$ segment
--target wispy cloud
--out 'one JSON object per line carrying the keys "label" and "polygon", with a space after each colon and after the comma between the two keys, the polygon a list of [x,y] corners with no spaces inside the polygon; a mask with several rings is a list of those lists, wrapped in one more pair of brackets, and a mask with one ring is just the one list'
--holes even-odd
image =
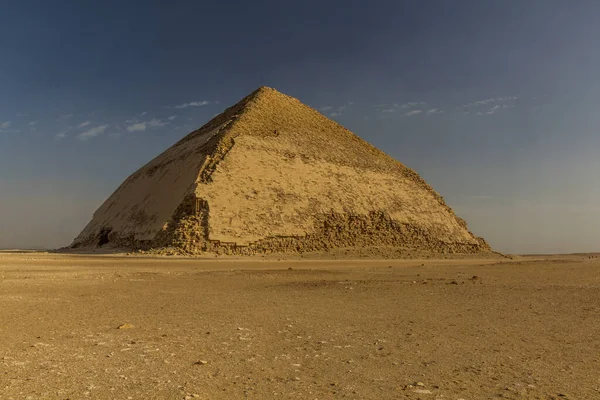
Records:
{"label": "wispy cloud", "polygon": [[152,120],[144,122],[132,121],[131,119],[125,122],[131,124],[126,127],[127,132],[145,131],[147,128],[162,127],[168,124],[168,122],[165,122],[158,119],[152,119]]}
{"label": "wispy cloud", "polygon": [[54,138],[57,140],[61,140],[65,138],[67,135],[67,131],[62,131],[64,132],[60,132],[56,134]]}
{"label": "wispy cloud", "polygon": [[19,117],[26,117],[30,115],[26,113],[25,113],[17,113],[16,116]]}
{"label": "wispy cloud", "polygon": [[[413,109],[417,107],[426,105],[426,102],[408,102],[404,103],[380,104],[373,106],[379,109],[383,113],[390,114]],[[404,114],[408,114],[411,112],[409,111]],[[413,113],[409,115],[414,115]]]}
{"label": "wispy cloud", "polygon": [[416,115],[423,113],[423,111],[421,110],[412,110],[403,114],[403,116],[408,117]]}
{"label": "wispy cloud", "polygon": [[516,96],[505,96],[507,97],[502,97],[490,98],[476,101],[462,105],[466,108],[479,107],[487,105],[491,103],[501,103],[513,101],[517,100],[520,97]]}
{"label": "wispy cloud", "polygon": [[175,115],[171,116],[169,116],[168,119],[169,120],[171,121],[177,118],[177,116]]}
{"label": "wispy cloud", "polygon": [[149,121],[148,124],[151,127],[160,127],[164,126],[168,124],[168,122],[164,122],[158,119],[153,119]]}
{"label": "wispy cloud", "polygon": [[[348,101],[347,103],[336,108],[335,109],[335,110],[328,115],[331,117],[337,117],[341,116],[347,111],[348,107],[353,105],[355,103],[352,101]],[[326,107],[330,107],[326,110],[331,110],[334,108],[330,106],[324,106]]]}
{"label": "wispy cloud", "polygon": [[12,122],[10,121],[6,121],[4,122],[0,122],[0,133],[16,133],[21,131],[19,130],[9,129],[12,124]]}
{"label": "wispy cloud", "polygon": [[323,106],[318,109],[321,111],[328,111],[333,109],[333,107],[331,106]]}
{"label": "wispy cloud", "polygon": [[513,96],[493,97],[475,101],[469,103],[456,105],[451,107],[438,108],[428,107],[426,102],[418,101],[413,101],[402,103],[390,103],[373,105],[372,107],[376,109],[380,118],[384,118],[389,117],[395,114],[399,116],[408,117],[415,116],[420,114],[428,116],[432,116],[457,112],[467,115],[490,115],[495,114],[504,109],[515,107],[519,98],[518,94]]}
{"label": "wispy cloud", "polygon": [[86,140],[93,137],[97,136],[101,134],[107,129],[109,125],[107,125],[109,124],[103,125],[92,128],[78,135],[79,140]]}
{"label": "wispy cloud", "polygon": [[491,115],[503,109],[507,109],[513,106],[506,104],[501,105],[497,104],[487,110],[483,111],[479,111],[474,114],[479,115]]}
{"label": "wispy cloud", "polygon": [[80,123],[77,128],[82,128],[91,124],[91,121],[87,121]]}
{"label": "wispy cloud", "polygon": [[407,102],[409,103],[405,103],[399,106],[401,108],[411,108],[423,105],[427,105],[426,104],[425,102]]}
{"label": "wispy cloud", "polygon": [[211,102],[209,101],[204,100],[202,101],[193,101],[188,103],[184,103],[179,105],[171,106],[167,106],[164,108],[184,109],[190,107],[200,107],[205,106],[211,104]]}
{"label": "wispy cloud", "polygon": [[141,131],[145,131],[147,127],[147,125],[144,121],[143,123],[137,123],[127,126],[127,131],[132,132]]}
{"label": "wispy cloud", "polygon": [[32,121],[28,123],[28,126],[33,127],[35,127],[37,125],[37,121]]}
{"label": "wispy cloud", "polygon": [[143,112],[139,115],[142,116],[148,115],[147,114],[147,112]]}
{"label": "wispy cloud", "polygon": [[490,108],[490,109],[486,111],[486,114],[492,114],[494,113],[502,107],[500,105],[496,105]]}

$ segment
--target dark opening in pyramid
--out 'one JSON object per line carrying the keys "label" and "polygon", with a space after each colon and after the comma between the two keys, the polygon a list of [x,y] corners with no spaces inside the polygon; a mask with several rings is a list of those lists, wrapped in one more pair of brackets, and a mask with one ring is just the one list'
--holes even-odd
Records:
{"label": "dark opening in pyramid", "polygon": [[126,179],[95,213],[91,221],[74,241],[71,247],[113,246],[145,249],[170,247],[191,253],[213,252],[233,254],[320,251],[342,248],[385,246],[438,253],[473,253],[490,251],[488,244],[468,231],[466,224],[419,175],[333,121],[293,98],[266,87],[261,87],[199,129],[189,134]]}

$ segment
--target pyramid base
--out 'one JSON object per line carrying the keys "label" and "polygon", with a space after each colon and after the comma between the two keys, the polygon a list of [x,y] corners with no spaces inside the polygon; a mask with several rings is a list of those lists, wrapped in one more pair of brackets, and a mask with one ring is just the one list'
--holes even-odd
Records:
{"label": "pyramid base", "polygon": [[445,242],[415,226],[395,221],[384,212],[373,212],[367,215],[345,214],[333,212],[316,216],[314,232],[303,236],[272,236],[244,245],[233,242],[225,242],[209,239],[208,216],[201,213],[177,213],[175,219],[152,240],[137,240],[132,236],[122,235],[107,228],[102,228],[98,234],[72,246],[72,248],[97,248],[105,246],[143,251],[151,251],[156,254],[215,255],[231,255],[244,256],[278,254],[334,253],[338,254],[393,255],[398,258],[422,257],[426,255],[439,256],[452,255],[494,254],[487,243],[482,238],[476,238],[470,243]]}

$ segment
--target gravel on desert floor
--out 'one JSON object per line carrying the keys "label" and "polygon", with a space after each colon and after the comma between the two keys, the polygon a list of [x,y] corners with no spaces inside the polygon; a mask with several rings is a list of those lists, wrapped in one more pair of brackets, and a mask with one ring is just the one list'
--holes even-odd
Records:
{"label": "gravel on desert floor", "polygon": [[520,399],[600,399],[600,259],[593,255],[533,256],[497,260],[281,260],[183,258],[0,252],[0,399],[435,399],[439,400]]}

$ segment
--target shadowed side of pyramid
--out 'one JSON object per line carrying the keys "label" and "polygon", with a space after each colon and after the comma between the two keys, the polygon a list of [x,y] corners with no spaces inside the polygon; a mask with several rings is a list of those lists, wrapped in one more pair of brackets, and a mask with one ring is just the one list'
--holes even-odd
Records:
{"label": "shadowed side of pyramid", "polygon": [[270,88],[261,87],[198,130],[191,133],[128,178],[95,213],[92,220],[75,240],[72,247],[114,246],[135,248],[172,247],[191,253],[210,252],[236,254],[318,251],[340,248],[386,246],[440,253],[474,253],[491,250],[485,241],[474,236],[431,187],[413,171],[356,136],[345,128],[295,99]]}

